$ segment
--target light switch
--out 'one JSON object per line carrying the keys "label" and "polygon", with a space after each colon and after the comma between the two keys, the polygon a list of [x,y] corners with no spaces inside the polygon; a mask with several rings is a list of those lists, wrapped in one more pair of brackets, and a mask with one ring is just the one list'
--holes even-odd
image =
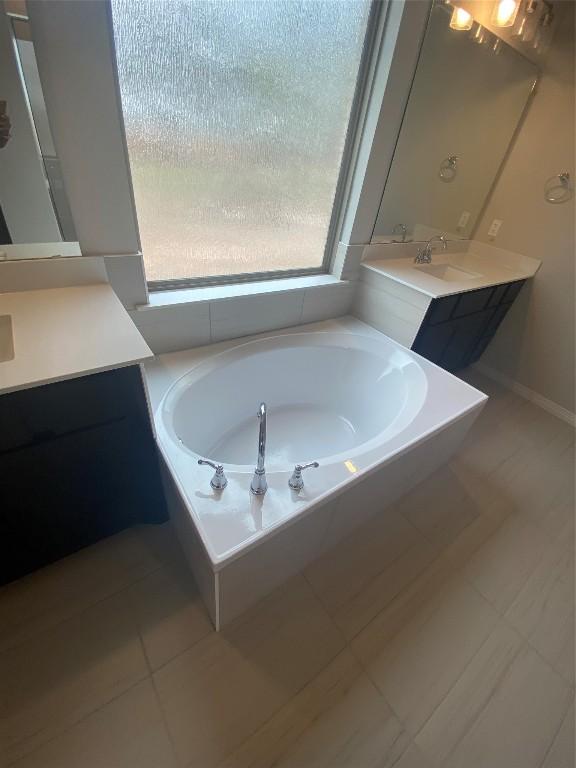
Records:
{"label": "light switch", "polygon": [[503,223],[504,220],[494,219],[491,224],[488,230],[488,236],[494,238],[498,235],[499,230]]}
{"label": "light switch", "polygon": [[472,214],[468,211],[463,211],[458,221],[457,225],[457,229],[459,230],[463,230],[466,226],[467,225],[471,215]]}

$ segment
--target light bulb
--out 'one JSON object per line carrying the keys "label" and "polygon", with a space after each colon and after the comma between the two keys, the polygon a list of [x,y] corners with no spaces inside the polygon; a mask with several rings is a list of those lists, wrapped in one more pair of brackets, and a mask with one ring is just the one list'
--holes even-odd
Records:
{"label": "light bulb", "polygon": [[514,38],[518,39],[523,43],[529,43],[534,37],[539,21],[539,14],[535,13],[538,10],[539,0],[527,0],[525,7],[524,12],[518,15],[516,22],[515,28],[512,34]]}
{"label": "light bulb", "polygon": [[484,44],[486,40],[486,32],[484,28],[478,23],[477,23],[471,35],[472,40],[476,43],[480,45]]}
{"label": "light bulb", "polygon": [[512,26],[514,24],[518,12],[519,4],[518,0],[498,0],[492,15],[492,22],[495,26],[502,27]]}
{"label": "light bulb", "polygon": [[521,18],[512,35],[515,38],[523,39],[523,37],[526,33],[528,26],[529,26],[528,21],[529,18],[525,13]]}
{"label": "light bulb", "polygon": [[471,29],[473,22],[473,16],[465,10],[456,6],[454,9],[450,22],[450,28],[457,30],[467,30]]}
{"label": "light bulb", "polygon": [[547,51],[551,42],[552,24],[554,17],[552,11],[547,11],[541,18],[532,41],[532,46],[536,52],[541,55]]}

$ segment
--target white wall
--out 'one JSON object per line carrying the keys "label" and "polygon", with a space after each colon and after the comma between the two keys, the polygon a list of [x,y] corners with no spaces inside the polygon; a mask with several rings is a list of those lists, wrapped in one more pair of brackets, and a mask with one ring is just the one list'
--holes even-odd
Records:
{"label": "white wall", "polygon": [[50,126],[61,167],[77,234],[83,255],[109,255],[137,253],[140,249],[138,229],[134,211],[130,173],[125,145],[124,131],[117,84],[108,3],[101,0],[66,0],[42,0],[29,4],[30,25]]}
{"label": "white wall", "polygon": [[576,173],[574,152],[575,130],[574,64],[574,2],[561,3],[565,16],[559,25],[537,92],[475,233],[475,238],[488,242],[487,230],[494,217],[505,221],[494,245],[541,259],[543,264],[535,279],[525,287],[509,313],[481,362],[571,412],[575,411],[575,328],[574,305],[575,273],[575,201],[560,205],[546,203],[542,192],[546,179],[565,170],[569,170],[574,180]]}

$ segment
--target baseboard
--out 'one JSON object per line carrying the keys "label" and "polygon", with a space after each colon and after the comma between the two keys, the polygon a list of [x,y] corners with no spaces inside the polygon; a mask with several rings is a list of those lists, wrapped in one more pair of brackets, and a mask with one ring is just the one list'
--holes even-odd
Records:
{"label": "baseboard", "polygon": [[532,402],[548,412],[564,421],[574,427],[576,427],[576,414],[513,379],[509,376],[498,371],[482,362],[478,362],[472,366],[481,373],[513,391],[520,396]]}

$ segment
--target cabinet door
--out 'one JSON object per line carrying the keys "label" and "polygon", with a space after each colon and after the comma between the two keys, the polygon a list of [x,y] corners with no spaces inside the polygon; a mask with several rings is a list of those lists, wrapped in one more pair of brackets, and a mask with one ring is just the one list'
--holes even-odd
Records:
{"label": "cabinet door", "polygon": [[426,325],[434,325],[442,322],[446,322],[450,319],[451,315],[459,300],[459,295],[455,295],[434,299],[431,304],[426,317],[424,321]]}
{"label": "cabinet door", "polygon": [[476,361],[485,350],[516,296],[522,287],[523,281],[478,290],[434,300],[414,343],[412,349],[433,362],[452,372],[456,372]]}
{"label": "cabinet door", "polygon": [[491,336],[484,336],[478,340],[477,344],[472,350],[469,358],[466,365],[471,365],[479,360],[489,344],[493,337]]}
{"label": "cabinet door", "polygon": [[486,310],[475,314],[452,321],[453,333],[449,344],[445,350],[439,364],[448,371],[455,372],[467,366],[472,352],[476,346],[479,339],[482,335],[493,310]]}
{"label": "cabinet door", "polygon": [[500,306],[495,309],[487,324],[485,331],[484,330],[485,335],[492,337],[495,333],[503,319],[507,313],[510,306],[506,304]]}
{"label": "cabinet door", "polygon": [[141,376],[137,365],[117,370],[108,371],[16,392],[5,396],[14,408],[22,413],[31,432],[37,438],[53,437],[80,431],[100,425],[117,422],[131,414],[144,414],[141,405],[143,397]]}
{"label": "cabinet door", "polygon": [[[10,441],[4,440],[0,452],[0,583],[14,579],[135,523],[153,523],[166,521],[167,514],[160,477],[156,448],[148,418],[140,374],[137,369],[131,372],[124,370],[72,381],[48,385],[51,389],[27,390],[17,403],[30,405],[32,430],[17,420],[13,422]],[[0,398],[0,417],[15,400]],[[41,410],[49,401],[52,408]],[[114,404],[108,405],[109,397],[114,397]]]}
{"label": "cabinet door", "polygon": [[488,306],[493,307],[497,306],[501,303],[508,288],[508,283],[502,285],[496,286],[493,290]]}
{"label": "cabinet door", "polygon": [[435,363],[440,364],[446,349],[449,345],[454,332],[453,323],[449,322],[439,324],[421,328],[415,341],[412,347],[413,350],[427,359]]}
{"label": "cabinet door", "polygon": [[513,283],[508,284],[507,289],[504,296],[502,300],[505,303],[512,303],[518,295],[521,290],[523,286],[525,281],[518,281]]}

